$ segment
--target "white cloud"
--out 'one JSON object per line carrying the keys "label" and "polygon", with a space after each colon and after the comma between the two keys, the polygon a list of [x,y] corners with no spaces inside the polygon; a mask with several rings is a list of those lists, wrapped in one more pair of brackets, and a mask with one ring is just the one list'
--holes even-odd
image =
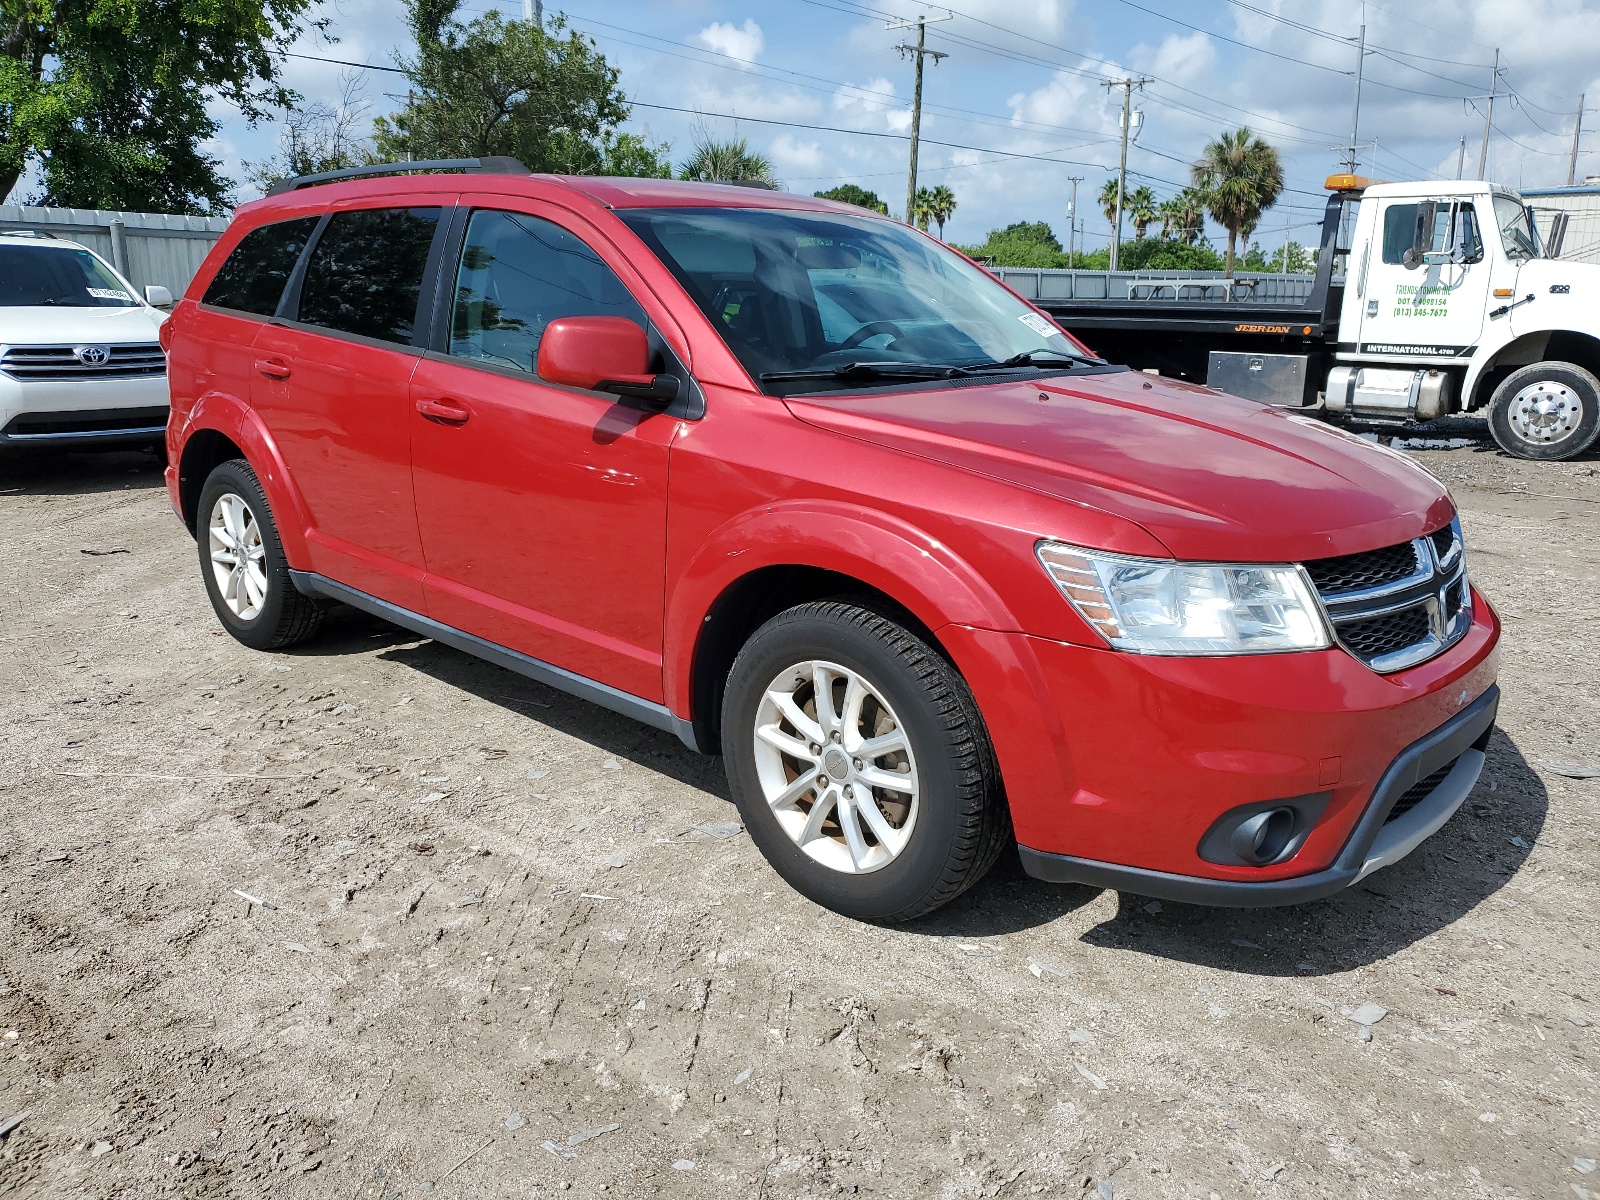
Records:
{"label": "white cloud", "polygon": [[697,34],[696,38],[710,49],[747,65],[753,65],[763,50],[765,39],[761,27],[751,18],[747,18],[742,27],[737,27],[730,22],[714,22]]}
{"label": "white cloud", "polygon": [[798,172],[810,172],[814,174],[825,169],[829,161],[818,141],[797,142],[791,134],[783,133],[768,145],[768,153],[780,177]]}
{"label": "white cloud", "polygon": [[833,98],[833,108],[856,128],[882,129],[894,133],[908,133],[911,120],[910,110],[896,94],[895,85],[885,77],[879,76],[862,85],[847,84],[836,89]]}

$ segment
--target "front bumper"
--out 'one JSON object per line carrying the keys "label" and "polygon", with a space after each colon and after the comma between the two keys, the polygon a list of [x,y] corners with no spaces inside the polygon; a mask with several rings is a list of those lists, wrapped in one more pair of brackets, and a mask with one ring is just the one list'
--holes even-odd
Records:
{"label": "front bumper", "polygon": [[[1156,871],[1019,847],[1024,866],[1030,875],[1053,882],[1086,884],[1181,902],[1226,907],[1255,907],[1301,903],[1327,896],[1406,856],[1452,817],[1478,780],[1498,706],[1499,688],[1495,686],[1442,727],[1407,747],[1385,772],[1348,841],[1332,866],[1310,874],[1270,881],[1223,880]],[[1451,761],[1455,766],[1424,800],[1392,821],[1387,819],[1398,798]]]}
{"label": "front bumper", "polygon": [[[1493,720],[1499,622],[1486,600],[1475,592],[1472,625],[1455,645],[1427,663],[1390,675],[1378,675],[1342,649],[1213,659],[1160,658],[967,627],[947,626],[937,632],[971,686],[993,741],[1023,858],[1037,874],[1216,904],[1288,904],[1326,893],[1403,856],[1447,819],[1474,782],[1483,760],[1477,742]],[[1318,814],[1297,849],[1263,867],[1202,857],[1201,844],[1225,815],[1247,806],[1270,807],[1293,798],[1312,802]],[[1385,824],[1390,798],[1458,756],[1462,763],[1415,811]],[[1455,753],[1441,759],[1429,748],[1441,737]],[[1411,772],[1412,757],[1428,764],[1421,777]]]}
{"label": "front bumper", "polygon": [[23,382],[0,376],[0,447],[84,445],[160,440],[164,435],[169,403],[168,383],[165,374],[95,380],[32,380]]}

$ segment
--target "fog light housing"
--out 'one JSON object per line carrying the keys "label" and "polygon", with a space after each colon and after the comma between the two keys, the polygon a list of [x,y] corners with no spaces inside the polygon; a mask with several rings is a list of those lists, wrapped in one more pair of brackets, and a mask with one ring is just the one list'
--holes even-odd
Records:
{"label": "fog light housing", "polygon": [[1228,811],[1215,821],[1200,841],[1197,852],[1203,860],[1220,865],[1264,867],[1287,861],[1299,851],[1331,797],[1331,791],[1289,798],[1251,803]]}

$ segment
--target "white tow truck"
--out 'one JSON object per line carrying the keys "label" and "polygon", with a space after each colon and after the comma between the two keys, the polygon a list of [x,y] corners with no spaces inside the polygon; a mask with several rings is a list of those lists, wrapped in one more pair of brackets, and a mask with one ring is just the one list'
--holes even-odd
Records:
{"label": "white tow truck", "polygon": [[1509,189],[1479,181],[1376,183],[1351,175],[1330,176],[1317,271],[1297,295],[1268,278],[1243,287],[1186,278],[1180,286],[1152,287],[1132,277],[1087,287],[1091,272],[1037,285],[1036,303],[1108,359],[1333,418],[1408,424],[1460,412],[1485,412],[1495,441],[1509,453],[1523,458],[1565,460],[1585,452],[1600,436],[1600,265],[1560,260],[1566,214],[1535,221],[1535,210]]}

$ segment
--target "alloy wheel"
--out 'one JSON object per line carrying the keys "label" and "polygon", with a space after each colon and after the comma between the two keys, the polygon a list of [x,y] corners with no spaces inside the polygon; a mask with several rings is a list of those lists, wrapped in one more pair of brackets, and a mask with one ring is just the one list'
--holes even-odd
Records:
{"label": "alloy wheel", "polygon": [[208,542],[213,574],[218,592],[233,615],[242,621],[252,621],[260,612],[267,598],[268,586],[265,563],[265,551],[260,526],[248,503],[236,493],[228,492],[218,497],[208,519]]}
{"label": "alloy wheel", "polygon": [[758,708],[753,733],[757,774],[766,800],[782,829],[801,850],[819,864],[849,875],[878,871],[896,859],[910,842],[918,814],[919,786],[915,760],[907,732],[883,695],[861,674],[836,663],[809,659],[786,668],[768,684]]}

